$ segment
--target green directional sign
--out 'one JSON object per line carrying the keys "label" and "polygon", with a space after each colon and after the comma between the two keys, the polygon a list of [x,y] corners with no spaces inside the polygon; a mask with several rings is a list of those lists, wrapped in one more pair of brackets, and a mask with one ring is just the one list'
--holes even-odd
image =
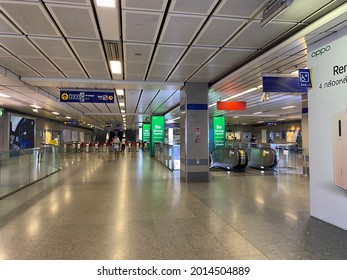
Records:
{"label": "green directional sign", "polygon": [[165,121],[164,116],[152,116],[151,121],[151,156],[154,156],[154,150],[155,142],[164,142],[165,132]]}
{"label": "green directional sign", "polygon": [[214,144],[214,148],[225,147],[225,134],[226,136],[225,129],[225,117],[221,117],[214,117],[213,122],[213,126]]}
{"label": "green directional sign", "polygon": [[142,129],[142,141],[145,142],[149,142],[150,140],[150,124],[143,124]]}

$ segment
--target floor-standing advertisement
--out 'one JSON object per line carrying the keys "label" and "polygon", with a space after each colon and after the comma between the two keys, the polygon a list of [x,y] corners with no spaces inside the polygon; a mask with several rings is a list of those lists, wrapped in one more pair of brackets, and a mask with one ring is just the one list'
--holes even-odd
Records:
{"label": "floor-standing advertisement", "polygon": [[213,120],[213,126],[214,144],[214,149],[221,147],[225,147],[225,140],[226,136],[225,125],[225,117],[221,116],[217,117],[214,117]]}
{"label": "floor-standing advertisement", "polygon": [[347,221],[346,217],[347,209],[347,119],[347,58],[346,54],[347,36],[347,29],[344,29],[310,46],[308,54],[308,64],[312,71],[313,75],[313,87],[308,94],[310,147],[310,181],[311,213],[313,216],[342,228],[347,229]]}
{"label": "floor-standing advertisement", "polygon": [[159,142],[163,143],[164,142],[165,132],[165,121],[164,116],[152,116],[151,119],[151,156],[154,156],[154,148],[155,142]]}

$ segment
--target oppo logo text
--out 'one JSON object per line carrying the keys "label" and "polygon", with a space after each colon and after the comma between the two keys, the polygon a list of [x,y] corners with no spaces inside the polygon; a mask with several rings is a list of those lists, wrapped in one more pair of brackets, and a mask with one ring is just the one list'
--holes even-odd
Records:
{"label": "oppo logo text", "polygon": [[316,51],[311,54],[311,57],[317,57],[324,54],[324,53],[329,52],[331,48],[329,44],[328,46],[327,46]]}

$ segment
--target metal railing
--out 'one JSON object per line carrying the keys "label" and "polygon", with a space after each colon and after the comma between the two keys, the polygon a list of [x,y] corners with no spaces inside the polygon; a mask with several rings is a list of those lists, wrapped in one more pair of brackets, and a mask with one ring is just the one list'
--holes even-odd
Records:
{"label": "metal railing", "polygon": [[62,148],[58,146],[43,146],[45,147],[29,149],[9,151],[0,153],[0,199],[5,197],[31,184],[60,170],[60,155],[62,151]]}

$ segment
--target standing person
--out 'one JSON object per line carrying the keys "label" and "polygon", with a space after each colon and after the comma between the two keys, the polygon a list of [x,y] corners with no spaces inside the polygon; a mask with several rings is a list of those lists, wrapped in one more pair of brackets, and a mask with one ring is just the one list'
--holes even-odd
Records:
{"label": "standing person", "polygon": [[121,150],[123,153],[125,150],[126,140],[124,136],[122,139],[122,143]]}
{"label": "standing person", "polygon": [[119,160],[120,142],[121,143],[119,138],[116,136],[115,136],[112,141],[111,143],[113,144],[113,148],[115,153],[115,160]]}

